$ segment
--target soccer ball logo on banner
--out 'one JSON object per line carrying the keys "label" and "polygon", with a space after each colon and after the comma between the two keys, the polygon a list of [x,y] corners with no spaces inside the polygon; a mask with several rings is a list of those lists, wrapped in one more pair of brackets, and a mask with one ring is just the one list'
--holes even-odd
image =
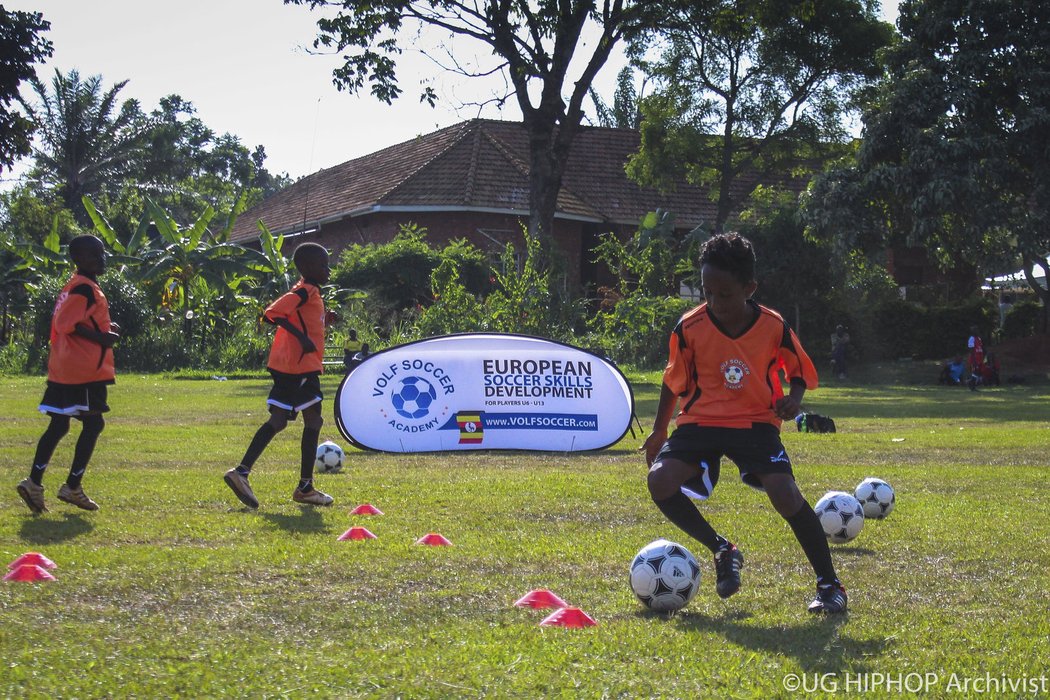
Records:
{"label": "soccer ball logo on banner", "polygon": [[408,419],[418,419],[427,416],[431,405],[437,398],[437,393],[433,385],[424,378],[416,376],[410,376],[402,379],[399,386],[391,395],[391,402],[398,415]]}

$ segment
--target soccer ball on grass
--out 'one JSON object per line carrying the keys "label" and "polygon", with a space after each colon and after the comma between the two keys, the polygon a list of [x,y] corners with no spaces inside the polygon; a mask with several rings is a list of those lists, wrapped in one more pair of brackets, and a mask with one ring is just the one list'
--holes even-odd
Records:
{"label": "soccer ball on grass", "polygon": [[817,503],[814,510],[829,541],[836,544],[844,544],[854,539],[860,532],[864,523],[864,511],[859,501],[851,494],[841,491],[829,491]]}
{"label": "soccer ball on grass", "polygon": [[886,481],[872,477],[864,479],[856,488],[854,494],[856,498],[861,504],[864,512],[865,518],[882,519],[888,516],[893,510],[895,506],[895,493],[892,487]]}
{"label": "soccer ball on grass", "polygon": [[633,591],[642,603],[654,611],[673,611],[683,608],[696,594],[700,576],[700,569],[694,556],[682,545],[663,539],[658,539],[642,548],[633,559],[630,568],[630,584]]}
{"label": "soccer ball on grass", "polygon": [[338,472],[342,469],[344,461],[344,452],[338,445],[331,441],[326,441],[318,445],[315,460],[315,471],[323,473],[334,473]]}

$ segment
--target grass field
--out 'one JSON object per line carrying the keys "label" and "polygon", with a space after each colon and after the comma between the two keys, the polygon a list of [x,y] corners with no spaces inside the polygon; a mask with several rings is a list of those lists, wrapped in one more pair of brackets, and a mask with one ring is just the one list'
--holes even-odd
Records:
{"label": "grass field", "polygon": [[[923,691],[927,697],[1050,696],[1050,498],[1050,388],[1042,385],[971,391],[894,383],[893,375],[879,374],[885,384],[825,388],[808,396],[807,408],[836,418],[836,435],[783,434],[802,490],[812,504],[829,489],[851,490],[866,475],[887,479],[897,490],[897,508],[888,520],[868,522],[855,542],[832,550],[851,597],[848,618],[815,619],[804,610],[812,595],[812,575],[789,529],[760,494],[745,487],[728,470],[706,510],[715,526],[737,542],[746,557],[742,591],[727,602],[715,596],[708,554],[669,525],[647,498],[639,435],[597,454],[477,453],[398,456],[352,452],[344,473],[318,476],[319,486],[337,499],[332,509],[301,508],[289,499],[297,477],[298,425],[277,437],[252,474],[261,509],[244,510],[221,481],[263,419],[267,380],[195,381],[123,375],[109,397],[114,409],[83,484],[103,510],[87,514],[53,498],[66,473],[78,427],[62,442],[45,481],[51,513],[32,518],[15,492],[47,420],[35,411],[44,382],[34,378],[0,378],[0,558],[4,564],[33,549],[58,563],[54,583],[0,583],[0,697],[269,697],[762,698],[810,695],[884,697]],[[662,535],[683,542],[703,561],[702,589],[685,611],[669,616],[645,612],[627,586],[627,566],[639,547]],[[554,629],[537,626],[546,612],[512,607],[517,597],[543,586],[597,619],[594,629]],[[632,375],[642,425],[650,426],[658,390],[657,374]],[[350,525],[365,525],[379,537],[362,543],[336,541]],[[412,543],[426,532],[442,532],[454,547],[423,547]],[[386,512],[381,517],[350,516],[350,508],[368,501]],[[329,420],[321,435],[342,442]],[[327,377],[324,388],[334,397],[336,377]]]}

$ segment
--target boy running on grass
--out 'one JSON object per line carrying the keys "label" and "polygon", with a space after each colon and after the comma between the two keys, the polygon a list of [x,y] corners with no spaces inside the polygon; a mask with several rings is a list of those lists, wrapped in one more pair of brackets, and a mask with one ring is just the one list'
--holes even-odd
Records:
{"label": "boy running on grass", "polygon": [[328,281],[330,274],[328,251],[316,243],[303,243],[296,248],[292,258],[301,278],[293,288],[270,305],[264,312],[264,320],[277,326],[267,366],[274,382],[268,398],[270,417],[257,431],[239,465],[225,473],[224,480],[241,502],[251,508],[258,508],[259,504],[249,483],[250,472],[255,462],[275,435],[302,411],[304,426],[301,441],[301,467],[300,480],[292,495],[293,502],[328,507],[334,499],[313,486],[313,471],[320,430],[323,424],[321,409],[322,395],[319,376],[322,372],[326,324],[335,321],[334,311],[326,313],[319,287]]}
{"label": "boy running on grass", "polygon": [[115,382],[112,346],[119,338],[117,325],[110,320],[108,302],[97,283],[97,276],[105,270],[106,255],[102,241],[90,234],[73,238],[67,251],[77,269],[57,298],[51,323],[47,386],[38,410],[50,417],[50,424],[39,440],[28,478],[17,484],[17,492],[35,515],[46,511],[42,478],[57,445],[69,430],[71,416],[81,422],[82,427],[67,480],[58,490],[57,497],[84,510],[95,511],[100,507],[84,493],[81,483],[86,468],[105,423],[101,414],[110,410],[107,404],[107,386]]}
{"label": "boy running on grass", "polygon": [[[686,313],[674,328],[653,430],[642,446],[649,466],[648,487],[655,504],[672,523],[713,551],[716,574],[716,592],[724,599],[739,591],[743,556],[735,545],[715,531],[689,499],[707,500],[719,478],[720,459],[725,456],[735,463],[745,484],[765,492],[775,508],[791,527],[817,575],[817,595],[808,608],[813,613],[843,613],[847,607],[847,594],[835,573],[827,540],[817,517],[795,484],[790,461],[778,434],[782,419],[793,419],[800,411],[805,389],[817,387],[816,370],[791,329],[777,313],[750,300],[758,286],[754,276],[755,256],[750,241],[737,234],[714,235],[703,247],[699,260],[705,303]],[[677,428],[668,440],[667,428],[679,401],[682,408],[676,419]],[[790,393],[785,397],[781,387],[781,372],[790,382]]]}

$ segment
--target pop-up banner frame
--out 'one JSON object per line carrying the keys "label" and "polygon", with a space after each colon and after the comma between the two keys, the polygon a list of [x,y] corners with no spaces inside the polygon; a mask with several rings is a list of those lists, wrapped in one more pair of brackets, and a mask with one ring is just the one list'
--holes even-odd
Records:
{"label": "pop-up banner frame", "polygon": [[335,398],[335,417],[339,431],[351,444],[364,449],[389,452],[422,452],[472,450],[592,451],[609,447],[627,434],[634,411],[633,393],[624,375],[612,362],[581,348],[534,336],[486,333],[439,336],[389,348],[368,357],[343,378]]}

